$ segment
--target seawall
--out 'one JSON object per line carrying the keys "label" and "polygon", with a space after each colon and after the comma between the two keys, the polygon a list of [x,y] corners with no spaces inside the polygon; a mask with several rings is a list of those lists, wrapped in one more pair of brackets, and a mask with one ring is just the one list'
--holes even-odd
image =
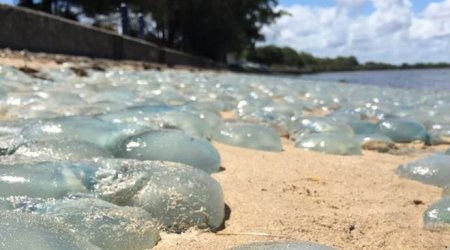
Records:
{"label": "seawall", "polygon": [[175,50],[169,49],[141,40],[93,27],[86,26],[76,22],[41,12],[19,7],[0,4],[0,48],[9,48],[15,50],[26,50],[34,52],[41,52],[70,55],[85,56],[96,58],[104,58],[120,60],[124,59],[129,60],[138,60],[175,65],[186,65],[211,68],[220,67],[220,65],[212,60],[190,55],[186,53]]}

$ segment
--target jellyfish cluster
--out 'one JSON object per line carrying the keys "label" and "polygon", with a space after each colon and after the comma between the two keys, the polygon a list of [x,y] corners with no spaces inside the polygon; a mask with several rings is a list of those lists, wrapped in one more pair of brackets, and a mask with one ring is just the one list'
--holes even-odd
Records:
{"label": "jellyfish cluster", "polygon": [[426,228],[433,231],[450,230],[450,159],[449,150],[444,154],[436,154],[429,156],[410,162],[400,165],[397,169],[397,174],[402,177],[420,182],[424,184],[435,186],[443,189],[442,198],[431,205],[427,209],[423,214],[423,221]]}
{"label": "jellyfish cluster", "polygon": [[[218,230],[222,227],[225,214],[224,194],[220,185],[211,175],[221,168],[220,154],[214,145],[219,144],[277,153],[283,151],[283,140],[291,140],[297,149],[320,153],[343,155],[361,155],[368,145],[387,145],[417,142],[434,145],[450,142],[450,94],[376,87],[327,82],[308,81],[293,77],[243,74],[209,71],[169,70],[137,70],[114,67],[104,70],[86,68],[86,74],[80,75],[67,63],[53,69],[43,69],[31,75],[19,68],[0,65],[0,216],[0,245],[8,249],[147,249],[156,245],[161,231],[180,233],[192,228]],[[450,172],[446,167],[447,156],[440,155],[401,166],[398,174],[427,183],[444,187],[448,184]],[[428,212],[427,224],[431,224],[448,214]],[[310,246],[306,243],[287,242],[287,246]],[[449,203],[445,200],[434,207],[438,210]],[[241,249],[261,249],[251,246]],[[314,246],[304,249],[323,249]]]}

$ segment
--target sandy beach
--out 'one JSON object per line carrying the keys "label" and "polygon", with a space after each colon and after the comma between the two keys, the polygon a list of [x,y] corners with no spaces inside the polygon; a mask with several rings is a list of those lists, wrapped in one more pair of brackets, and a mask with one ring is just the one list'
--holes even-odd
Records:
{"label": "sandy beach", "polygon": [[336,156],[304,151],[293,147],[292,143],[284,140],[284,153],[270,153],[233,147],[215,143],[222,157],[224,171],[213,175],[220,182],[224,190],[226,203],[231,209],[230,218],[225,222],[226,228],[218,233],[194,232],[177,235],[164,234],[156,249],[226,249],[240,244],[252,242],[288,239],[311,241],[333,246],[339,249],[445,249],[450,244],[450,232],[431,232],[423,229],[422,214],[426,207],[438,199],[441,194],[441,189],[400,178],[394,172],[398,165],[421,156],[421,154],[399,155],[382,154],[365,150],[362,156]]}
{"label": "sandy beach", "polygon": [[[395,173],[396,166],[435,152],[447,150],[448,146],[431,147],[424,150],[410,150],[397,154],[385,154],[372,151],[364,151],[362,156],[338,156],[304,151],[294,147],[291,141],[283,139],[284,152],[272,153],[234,147],[213,142],[222,157],[222,171],[212,175],[223,187],[226,204],[229,208],[229,217],[225,222],[225,228],[219,232],[192,231],[181,234],[172,234],[162,233],[162,239],[155,249],[225,249],[246,243],[286,239],[316,242],[342,249],[445,249],[450,246],[450,232],[431,232],[423,228],[422,214],[427,207],[440,198],[442,189],[398,177]],[[128,62],[122,63],[105,60],[97,61],[90,59],[63,57],[59,63],[51,56],[40,56],[10,52],[0,54],[0,65],[26,66],[37,69],[44,67],[55,67],[64,62],[121,66],[144,67],[138,62]]]}

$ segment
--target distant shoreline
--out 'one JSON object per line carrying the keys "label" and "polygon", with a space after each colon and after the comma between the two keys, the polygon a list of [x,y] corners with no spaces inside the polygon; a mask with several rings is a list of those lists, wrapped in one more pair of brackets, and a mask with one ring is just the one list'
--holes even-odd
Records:
{"label": "distant shoreline", "polygon": [[359,72],[366,71],[387,71],[394,70],[403,71],[419,69],[445,69],[450,68],[450,64],[445,66],[435,67],[413,67],[405,68],[400,66],[392,68],[358,68],[338,70],[298,70],[284,68],[261,70],[254,70],[234,68],[232,66],[217,68],[205,68],[193,66],[181,65],[168,65],[159,63],[133,60],[117,60],[101,58],[97,58],[60,54],[32,52],[24,50],[20,50],[0,49],[0,65],[9,65],[19,67],[29,67],[37,69],[44,68],[54,68],[63,63],[73,63],[88,68],[91,66],[102,68],[117,67],[125,67],[137,69],[153,69],[162,70],[170,68],[190,70],[205,70],[227,72],[255,74],[272,75],[293,75],[293,76],[329,73]]}
{"label": "distant shoreline", "polygon": [[[443,69],[449,69],[450,65],[446,65],[448,66],[434,67],[412,67],[406,68],[399,66],[400,67],[390,68],[357,68],[353,69],[335,70],[319,70],[315,71],[295,70],[270,70],[266,73],[278,74],[299,75],[319,74],[324,73],[337,73],[350,72],[371,71],[400,71],[417,70],[421,69],[422,70]],[[259,73],[263,73],[265,72],[261,72]]]}

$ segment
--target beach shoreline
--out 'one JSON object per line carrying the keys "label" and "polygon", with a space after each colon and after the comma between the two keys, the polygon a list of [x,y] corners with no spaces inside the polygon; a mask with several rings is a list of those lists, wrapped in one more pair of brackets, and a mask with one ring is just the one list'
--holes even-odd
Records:
{"label": "beach shoreline", "polygon": [[[339,156],[304,151],[295,147],[291,141],[283,139],[284,152],[265,152],[213,143],[221,155],[223,171],[212,175],[222,186],[225,197],[225,202],[231,211],[223,229],[217,232],[208,232],[196,230],[181,234],[172,234],[162,233],[162,239],[154,249],[226,249],[246,243],[277,240],[291,240],[310,241],[335,247],[339,249],[444,249],[450,246],[450,231],[438,232],[427,231],[423,227],[422,215],[426,208],[440,198],[442,190],[436,187],[401,178],[395,174],[396,166],[433,153],[445,151],[449,146],[429,147],[425,150],[413,150],[398,154],[387,154],[371,151],[364,151],[360,156]],[[117,61],[55,55],[13,52],[3,50],[0,54],[0,65],[7,65],[37,69],[60,67],[64,63],[68,63],[77,68],[97,66],[101,69],[111,67],[129,67],[139,71],[146,68],[165,70],[166,66],[132,61]],[[197,70],[189,67],[180,67],[180,69]]]}

